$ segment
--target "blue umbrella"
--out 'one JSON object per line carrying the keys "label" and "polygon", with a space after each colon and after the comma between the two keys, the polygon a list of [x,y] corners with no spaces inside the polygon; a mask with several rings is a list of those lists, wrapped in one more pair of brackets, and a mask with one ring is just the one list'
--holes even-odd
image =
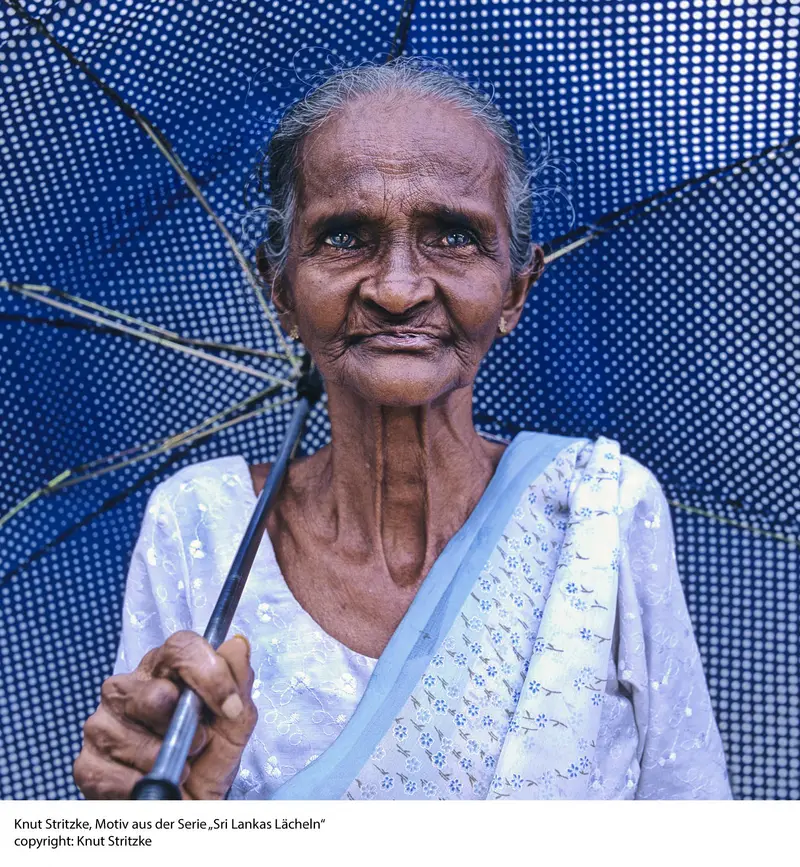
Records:
{"label": "blue umbrella", "polygon": [[[798,251],[797,14],[784,4],[603,4],[342,2],[335,4],[93,2],[70,6],[14,1],[0,31],[3,139],[0,184],[3,393],[0,427],[3,449],[0,667],[5,705],[0,711],[6,765],[0,769],[0,791],[5,798],[77,797],[69,769],[80,746],[80,727],[113,663],[126,565],[148,489],[182,463],[238,452],[254,462],[275,457],[291,413],[298,362],[292,346],[272,327],[262,293],[247,277],[254,239],[241,193],[279,111],[329,68],[402,51],[440,60],[495,91],[541,168],[535,235],[549,244],[550,267],[531,298],[523,324],[486,359],[476,389],[476,417],[487,430],[536,429],[583,436],[610,435],[656,472],[673,504],[680,567],[729,763],[734,793],[747,799],[800,797],[797,658],[798,525],[796,265]],[[313,412],[300,449],[313,452],[330,436],[323,406]]]}

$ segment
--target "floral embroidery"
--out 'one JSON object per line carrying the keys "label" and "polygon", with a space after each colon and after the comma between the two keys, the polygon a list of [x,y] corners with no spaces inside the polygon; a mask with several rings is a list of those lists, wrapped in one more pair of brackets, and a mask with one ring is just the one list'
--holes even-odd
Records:
{"label": "floral embroidery", "polygon": [[[407,751],[447,776],[436,797],[630,797],[629,769],[626,765],[613,772],[619,781],[615,790],[595,765],[612,770],[611,745],[624,736],[630,715],[614,724],[607,717],[612,711],[602,700],[608,689],[617,689],[609,637],[613,630],[620,559],[617,501],[608,502],[611,485],[598,484],[599,480],[620,479],[620,456],[616,442],[600,439],[613,448],[576,447],[561,454],[576,464],[578,483],[559,489],[548,471],[524,495],[443,646],[451,652],[447,657],[437,653],[399,716],[412,712],[415,704],[429,708],[416,744],[405,745],[398,755],[391,736],[383,738],[391,766],[408,768]],[[457,683],[457,673],[466,661],[470,678],[455,694],[444,685]],[[432,782],[403,795],[432,797]],[[665,751],[653,758],[661,768],[674,761],[672,752]],[[465,753],[448,763],[449,744],[462,745]],[[476,640],[464,635],[464,627],[483,627]],[[452,652],[461,640],[472,654]],[[572,514],[573,520],[552,521],[557,514]],[[366,766],[359,775],[372,773]]]}
{"label": "floral embroidery", "polygon": [[[351,798],[532,798],[729,797],[722,752],[675,566],[668,506],[656,479],[638,463],[619,454],[618,444],[601,437],[595,444],[582,440],[567,448],[523,494],[462,611],[409,698],[344,796]],[[349,721],[376,664],[325,635],[288,593],[267,538],[260,550],[232,629],[250,638],[258,724],[244,755],[231,797],[265,797],[323,754]],[[256,502],[243,458],[220,458],[185,468],[157,488],[150,501],[131,567],[117,671],[131,670],[146,652],[179,628],[202,632],[220,586]],[[641,721],[630,695],[648,691],[649,718]],[[643,721],[647,732],[640,766],[635,757]],[[616,627],[618,650],[611,651]]]}

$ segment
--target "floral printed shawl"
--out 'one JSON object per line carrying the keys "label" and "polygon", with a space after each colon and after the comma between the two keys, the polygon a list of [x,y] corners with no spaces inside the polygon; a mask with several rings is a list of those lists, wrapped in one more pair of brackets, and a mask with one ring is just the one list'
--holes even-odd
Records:
{"label": "floral printed shawl", "polygon": [[[232,798],[476,799],[497,798],[731,798],[724,755],[677,568],[668,502],[655,476],[607,438],[572,440],[527,431],[514,437],[473,514],[441,553],[379,661],[363,657],[324,633],[290,594],[266,533],[231,629],[249,637],[258,720],[230,794]],[[131,672],[149,650],[181,628],[202,632],[256,501],[245,458],[233,456],[189,465],[160,484],[151,495],[129,571],[116,673]]]}
{"label": "floral printed shawl", "polygon": [[[600,437],[576,487],[569,491],[578,442],[540,433],[522,433],[513,440],[478,506],[438,559],[377,664],[363,698],[343,731],[327,751],[276,791],[275,799],[388,797],[585,798],[593,764],[614,626],[619,556],[619,503],[620,451],[617,442]],[[533,492],[531,483],[549,466],[550,472],[542,497]]]}

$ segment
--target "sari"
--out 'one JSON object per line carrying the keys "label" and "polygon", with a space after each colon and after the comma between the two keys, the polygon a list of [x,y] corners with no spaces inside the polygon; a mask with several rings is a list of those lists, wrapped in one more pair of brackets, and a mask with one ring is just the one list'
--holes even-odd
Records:
{"label": "sari", "polygon": [[[350,710],[340,714],[327,746],[275,784],[276,762],[259,734],[232,791],[232,797],[287,799],[453,798],[458,799],[559,799],[647,797],[730,798],[724,757],[677,573],[668,507],[651,472],[620,453],[619,443],[604,437],[591,441],[523,431],[509,445],[477,506],[437,559]],[[237,533],[189,541],[177,556],[166,556],[143,527],[139,560],[163,567],[158,578],[129,577],[125,622],[149,640],[134,642],[124,629],[117,670],[126,670],[175,628],[203,629],[202,616],[213,604],[206,587],[221,581],[238,542]],[[233,629],[247,635],[256,655],[281,645],[258,638],[265,619],[281,615],[263,601],[266,585],[257,560]],[[193,507],[163,488],[148,511],[164,526],[180,526],[210,511],[208,489],[199,484],[200,499]],[[215,553],[216,569],[193,578],[192,567]],[[193,478],[181,473],[171,488],[193,489]],[[278,718],[274,707],[263,705],[264,724]],[[185,578],[169,585],[163,572]],[[310,685],[302,681],[289,687],[298,693]],[[149,581],[151,608],[141,594]],[[165,517],[165,503],[172,503],[173,518]]]}

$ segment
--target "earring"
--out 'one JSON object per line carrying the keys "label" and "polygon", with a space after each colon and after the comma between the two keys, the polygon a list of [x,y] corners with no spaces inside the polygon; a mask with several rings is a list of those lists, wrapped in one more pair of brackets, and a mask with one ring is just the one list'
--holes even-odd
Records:
{"label": "earring", "polygon": [[291,329],[289,333],[290,338],[295,341],[299,340],[300,336],[299,330],[296,324],[294,324]]}
{"label": "earring", "polygon": [[508,334],[508,328],[506,320],[504,315],[501,315],[500,320],[498,326],[498,330],[500,335],[504,336]]}

